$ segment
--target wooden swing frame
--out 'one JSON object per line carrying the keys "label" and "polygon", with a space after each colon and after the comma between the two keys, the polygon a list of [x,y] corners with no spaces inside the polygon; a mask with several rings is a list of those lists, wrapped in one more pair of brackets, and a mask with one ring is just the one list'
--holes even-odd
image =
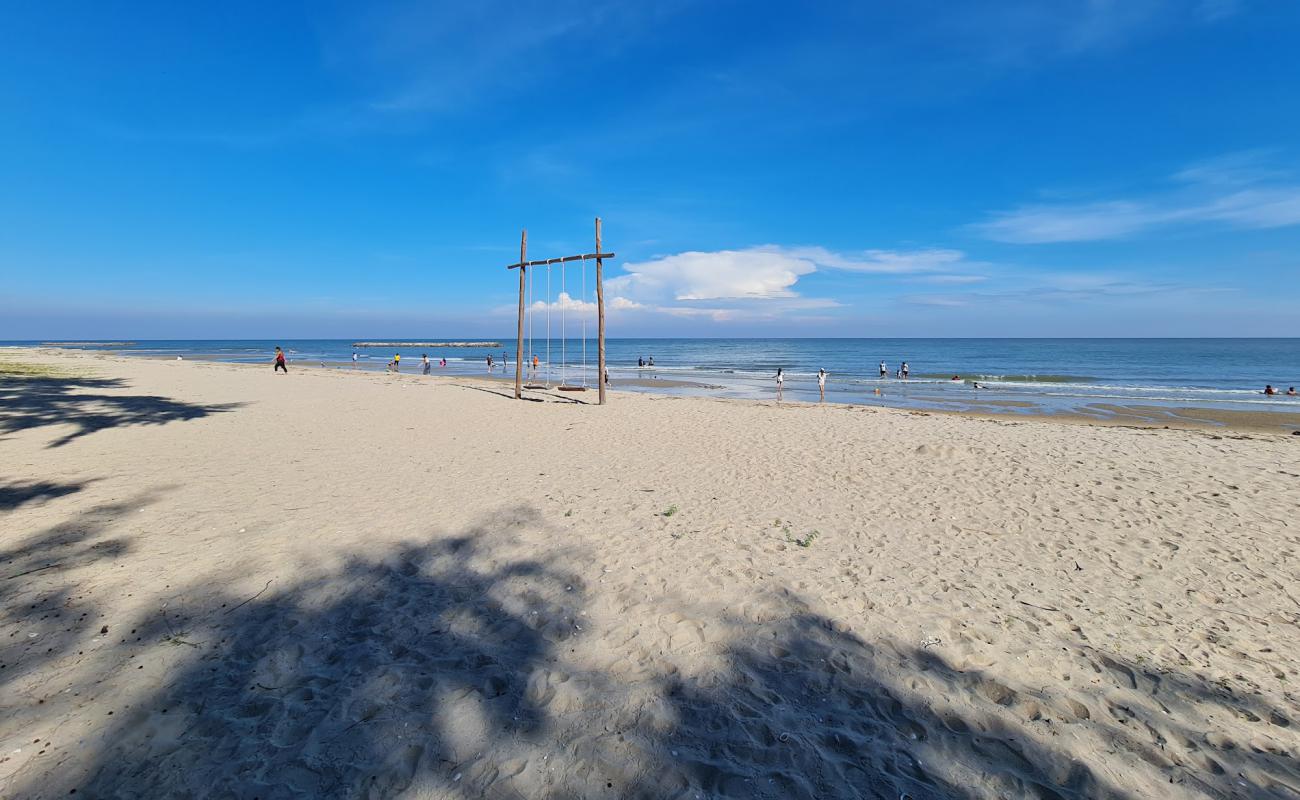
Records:
{"label": "wooden swing frame", "polygon": [[[615,258],[615,252],[601,253],[601,219],[597,217],[595,221],[595,252],[533,261],[527,261],[527,230],[523,230],[521,236],[520,260],[506,269],[519,269],[519,291],[515,399],[522,399],[523,383],[523,353],[526,284],[526,274],[529,267],[560,264],[561,269],[574,262],[584,264],[588,260],[595,260],[595,273],[598,321],[598,371],[597,378],[599,393],[598,405],[606,405],[606,387],[604,377],[606,369],[605,318],[603,287],[603,260]],[[585,391],[587,387],[559,386],[558,391]]]}

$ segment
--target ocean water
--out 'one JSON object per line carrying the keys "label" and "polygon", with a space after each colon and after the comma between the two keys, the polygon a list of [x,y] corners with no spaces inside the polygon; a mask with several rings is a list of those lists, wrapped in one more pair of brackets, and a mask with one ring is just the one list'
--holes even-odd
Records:
{"label": "ocean water", "polygon": [[[1263,386],[1300,386],[1300,338],[1250,339],[854,339],[834,338],[704,339],[608,339],[607,364],[614,387],[738,398],[774,397],[776,368],[784,369],[786,399],[816,400],[816,370],[828,369],[828,401],[911,407],[973,407],[1000,403],[1005,409],[1072,410],[1100,403],[1300,412],[1300,398],[1264,396]],[[285,348],[291,365],[352,369],[353,340],[179,340],[92,347],[141,356],[203,358],[269,365],[275,345]],[[485,356],[493,355],[499,377],[503,352],[511,365],[505,375],[513,377],[514,339],[504,339],[494,348],[357,348],[359,369],[384,369],[395,351],[402,355],[402,372],[420,372],[420,355],[449,361],[447,368],[434,367],[435,374],[487,375]],[[530,349],[543,363],[539,380],[596,386],[596,340],[534,340]],[[911,379],[902,381],[893,376],[902,361],[908,361]],[[640,357],[655,359],[654,368],[637,368]],[[879,377],[879,362],[887,362],[888,378]]]}

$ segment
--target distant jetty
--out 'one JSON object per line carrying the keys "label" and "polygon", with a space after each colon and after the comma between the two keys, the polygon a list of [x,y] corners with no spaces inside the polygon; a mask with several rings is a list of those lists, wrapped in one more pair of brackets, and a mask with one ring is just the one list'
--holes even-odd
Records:
{"label": "distant jetty", "polygon": [[136,345],[136,342],[124,341],[120,342],[108,341],[45,341],[40,344],[47,346],[100,346],[109,347],[132,346]]}
{"label": "distant jetty", "polygon": [[500,342],[486,341],[477,341],[473,342],[356,342],[351,345],[358,348],[373,347],[393,348],[402,347],[435,348],[482,348],[487,347],[494,348],[502,346]]}

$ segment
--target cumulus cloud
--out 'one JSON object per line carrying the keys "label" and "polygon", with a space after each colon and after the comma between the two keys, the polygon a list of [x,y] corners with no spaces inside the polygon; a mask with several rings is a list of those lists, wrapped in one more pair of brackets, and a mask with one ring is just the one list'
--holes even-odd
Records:
{"label": "cumulus cloud", "polygon": [[[606,313],[624,318],[658,316],[725,323],[802,322],[830,320],[834,317],[815,314],[845,307],[840,299],[805,296],[798,291],[799,280],[818,272],[860,273],[939,284],[965,285],[984,281],[988,277],[968,271],[985,265],[968,260],[962,251],[945,249],[834,251],[824,247],[765,245],[747,248],[710,251],[688,251],[624,265],[625,273],[605,280]],[[550,298],[537,300],[528,306],[533,313],[566,314],[568,319],[595,319],[594,295],[584,300],[562,292]]]}
{"label": "cumulus cloud", "polygon": [[[940,271],[950,272],[968,265],[961,250],[929,249],[905,251],[875,249],[848,253],[835,252],[823,247],[791,247],[764,245],[745,249],[704,252],[692,251],[625,265],[626,274],[606,281],[607,289],[645,304],[662,308],[675,303],[759,301],[770,307],[778,306],[786,310],[832,307],[839,304],[829,298],[802,298],[794,289],[800,278],[818,271],[832,270],[889,275],[921,274]],[[961,276],[950,275],[954,283]]]}
{"label": "cumulus cloud", "polygon": [[1140,199],[1126,199],[1080,204],[1022,206],[1011,210],[994,213],[988,221],[972,226],[989,240],[1024,244],[1122,239],[1162,227],[1198,223],[1215,223],[1232,227],[1264,229],[1300,225],[1300,185],[1282,180],[1288,173],[1267,167],[1260,152],[1229,155],[1190,166],[1172,175],[1172,179],[1186,185],[1182,189]]}
{"label": "cumulus cloud", "polygon": [[765,299],[796,296],[791,289],[801,276],[817,270],[815,262],[782,251],[778,248],[754,248],[746,250],[727,250],[711,252],[687,252],[626,266],[627,274],[607,281],[605,285],[615,291],[636,296],[666,297],[679,301],[711,300],[740,298]]}
{"label": "cumulus cloud", "polygon": [[586,302],[580,299],[576,299],[566,292],[559,292],[554,301],[549,303],[544,300],[537,300],[529,307],[535,312],[545,312],[587,315],[594,317],[597,312],[597,305],[593,302]]}

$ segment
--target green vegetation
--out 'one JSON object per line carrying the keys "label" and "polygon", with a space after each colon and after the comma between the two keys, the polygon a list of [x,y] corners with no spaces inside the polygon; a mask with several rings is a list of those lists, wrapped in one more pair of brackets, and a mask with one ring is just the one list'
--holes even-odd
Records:
{"label": "green vegetation", "polygon": [[77,377],[76,373],[59,367],[11,360],[0,358],[0,378],[64,378]]}
{"label": "green vegetation", "polygon": [[672,505],[661,513],[662,516],[667,517],[671,517],[678,513],[679,508],[675,505]]}
{"label": "green vegetation", "polygon": [[814,540],[820,536],[820,532],[815,530],[801,537],[792,537],[789,526],[785,525],[782,530],[786,541],[802,548],[807,548],[811,546]]}

